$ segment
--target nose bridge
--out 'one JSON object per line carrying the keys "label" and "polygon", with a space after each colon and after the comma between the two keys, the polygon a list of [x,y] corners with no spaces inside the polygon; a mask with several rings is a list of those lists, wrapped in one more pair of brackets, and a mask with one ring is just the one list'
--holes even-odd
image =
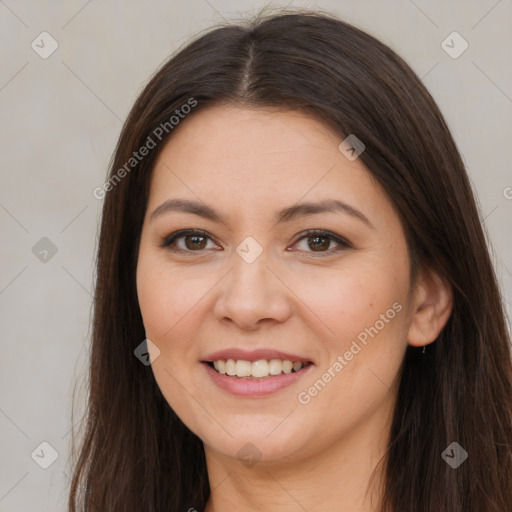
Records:
{"label": "nose bridge", "polygon": [[241,242],[237,249],[237,253],[233,255],[233,263],[231,271],[224,281],[221,294],[215,308],[218,319],[228,318],[246,328],[253,328],[259,320],[271,318],[282,322],[289,313],[289,306],[286,294],[286,288],[278,280],[270,269],[271,263],[268,257],[268,253],[261,247],[259,251],[252,240]]}
{"label": "nose bridge", "polygon": [[229,293],[234,295],[249,302],[255,302],[264,299],[270,295],[269,287],[273,289],[273,283],[271,283],[269,277],[273,277],[268,268],[268,255],[263,249],[259,255],[255,255],[254,248],[244,242],[237,249],[237,253],[233,258],[233,265],[231,275],[229,279]]}
{"label": "nose bridge", "polygon": [[269,258],[270,252],[269,248],[265,246],[267,241],[264,236],[259,236],[258,239],[252,236],[248,235],[236,246],[233,255],[233,263],[231,280],[244,284],[258,283],[262,284],[268,277],[269,271],[267,267],[270,263]]}

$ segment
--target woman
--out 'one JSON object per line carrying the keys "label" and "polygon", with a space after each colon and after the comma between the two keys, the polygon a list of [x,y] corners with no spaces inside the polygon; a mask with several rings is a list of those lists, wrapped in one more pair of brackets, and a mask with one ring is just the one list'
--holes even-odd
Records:
{"label": "woman", "polygon": [[69,510],[133,511],[306,510],[311,511],[474,512],[512,510],[512,374],[510,344],[500,295],[471,189],[459,152],[432,97],[404,61],[375,38],[333,17],[316,13],[290,13],[256,19],[251,25],[214,28],[185,47],[156,73],[135,103],[119,139],[109,178],[99,192],[105,197],[98,254],[88,422],[72,482]]}

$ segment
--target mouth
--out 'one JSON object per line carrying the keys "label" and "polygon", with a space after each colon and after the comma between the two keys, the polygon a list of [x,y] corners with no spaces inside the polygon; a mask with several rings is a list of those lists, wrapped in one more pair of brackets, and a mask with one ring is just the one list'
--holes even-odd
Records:
{"label": "mouth", "polygon": [[201,362],[211,382],[222,391],[237,397],[254,398],[263,398],[295,384],[314,368],[315,363],[302,357],[273,350],[259,350],[248,352],[235,349],[230,349],[212,354]]}
{"label": "mouth", "polygon": [[251,361],[242,359],[219,359],[212,361],[205,361],[203,362],[218,374],[236,379],[240,379],[256,381],[261,381],[278,376],[298,373],[307,369],[312,363],[309,361],[293,361],[289,359],[260,359],[255,361]]}

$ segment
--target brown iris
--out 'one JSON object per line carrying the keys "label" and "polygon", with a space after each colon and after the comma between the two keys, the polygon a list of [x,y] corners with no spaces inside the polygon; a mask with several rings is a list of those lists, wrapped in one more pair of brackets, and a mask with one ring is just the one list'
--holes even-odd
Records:
{"label": "brown iris", "polygon": [[[313,245],[310,243],[307,244],[315,251],[317,250],[313,248],[322,249],[328,249],[330,241],[328,237],[322,236],[313,236],[308,238],[313,240]],[[324,243],[317,243],[318,241],[324,239]]]}
{"label": "brown iris", "polygon": [[[199,249],[200,250],[205,248],[207,241],[207,237],[205,237],[201,235],[187,235],[183,238],[185,238],[185,244],[187,248],[191,250],[195,249]],[[188,244],[191,239],[193,240],[193,244]],[[201,241],[197,241],[200,240],[201,238]]]}

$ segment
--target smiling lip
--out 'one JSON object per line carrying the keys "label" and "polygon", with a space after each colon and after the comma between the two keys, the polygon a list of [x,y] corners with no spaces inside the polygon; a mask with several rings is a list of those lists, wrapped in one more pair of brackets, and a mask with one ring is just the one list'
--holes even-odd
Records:
{"label": "smiling lip", "polygon": [[212,353],[204,358],[202,362],[211,362],[219,360],[225,360],[229,359],[240,360],[244,360],[252,362],[264,359],[269,360],[273,359],[288,360],[295,362],[299,361],[302,362],[312,362],[308,359],[300,356],[271,349],[259,349],[251,351],[245,351],[241,349],[234,348],[232,349],[226,349]]}
{"label": "smiling lip", "polygon": [[[214,352],[201,361],[208,375],[215,385],[225,391],[233,395],[253,398],[267,396],[293,384],[303,377],[314,365],[311,360],[300,356],[271,349],[259,349],[251,351],[247,351],[233,348]],[[244,360],[252,362],[264,359],[269,360],[273,359],[288,360],[295,362],[312,363],[305,366],[299,371],[287,374],[283,373],[275,376],[270,376],[257,380],[235,377],[220,373],[213,369],[209,363],[220,360],[228,360],[226,359],[240,360]]]}
{"label": "smiling lip", "polygon": [[260,380],[254,380],[229,376],[219,373],[215,370],[207,363],[203,362],[202,364],[213,383],[223,390],[228,392],[233,395],[243,397],[255,398],[269,395],[293,384],[303,377],[313,366],[312,364],[308,365],[297,372],[266,377]]}

